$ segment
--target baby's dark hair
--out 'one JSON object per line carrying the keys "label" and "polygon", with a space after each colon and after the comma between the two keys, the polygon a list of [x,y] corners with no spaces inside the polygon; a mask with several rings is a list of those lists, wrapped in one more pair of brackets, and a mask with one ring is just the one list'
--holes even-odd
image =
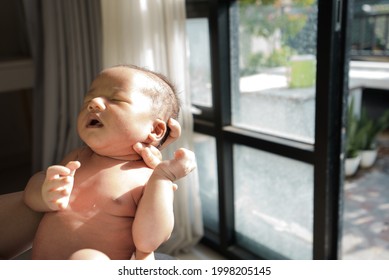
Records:
{"label": "baby's dark hair", "polygon": [[165,134],[159,143],[158,148],[160,148],[166,140],[170,133],[170,129],[167,122],[171,118],[178,120],[180,109],[180,101],[175,87],[171,81],[164,75],[160,73],[150,70],[146,68],[133,65],[129,64],[126,64],[117,66],[126,67],[140,71],[147,75],[151,79],[155,82],[150,89],[146,89],[145,92],[152,100],[152,109],[154,113],[156,118],[162,118],[166,123],[167,129]]}

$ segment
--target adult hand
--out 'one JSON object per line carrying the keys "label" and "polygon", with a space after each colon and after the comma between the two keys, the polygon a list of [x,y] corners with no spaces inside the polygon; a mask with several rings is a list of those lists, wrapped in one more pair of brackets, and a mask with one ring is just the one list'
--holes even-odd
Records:
{"label": "adult hand", "polygon": [[180,137],[181,133],[181,127],[178,121],[174,119],[170,118],[168,122],[168,127],[170,128],[170,132],[168,137],[161,147],[161,150],[165,148],[167,146],[175,141]]}
{"label": "adult hand", "polygon": [[[153,146],[142,143],[138,143],[133,146],[135,151],[140,155],[146,164],[148,166],[153,169],[162,161],[162,155],[159,149]],[[161,147],[161,150],[178,139],[181,134],[181,127],[178,121],[174,119],[170,118],[168,124],[170,131],[169,135],[165,142]]]}

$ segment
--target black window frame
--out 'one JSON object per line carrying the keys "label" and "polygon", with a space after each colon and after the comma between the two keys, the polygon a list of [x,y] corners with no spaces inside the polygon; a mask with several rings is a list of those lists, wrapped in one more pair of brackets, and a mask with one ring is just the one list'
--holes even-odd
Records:
{"label": "black window frame", "polygon": [[[240,144],[314,165],[314,202],[313,259],[337,259],[340,246],[341,216],[342,207],[341,202],[343,179],[342,167],[343,161],[342,157],[344,142],[344,104],[347,104],[347,49],[348,35],[345,28],[350,11],[348,0],[318,0],[317,73],[315,131],[315,145],[307,144],[262,133],[245,130],[231,125],[231,87],[230,54],[230,6],[237,1],[199,0],[187,0],[187,17],[194,17],[196,10],[201,11],[196,15],[209,18],[210,36],[213,104],[213,108],[200,108],[206,112],[202,115],[194,115],[194,131],[216,138],[219,193],[219,235],[206,229],[202,242],[231,259],[264,259],[263,255],[251,253],[235,244],[234,227],[233,144]],[[284,257],[275,252],[267,252],[267,258],[276,259],[283,259]]]}

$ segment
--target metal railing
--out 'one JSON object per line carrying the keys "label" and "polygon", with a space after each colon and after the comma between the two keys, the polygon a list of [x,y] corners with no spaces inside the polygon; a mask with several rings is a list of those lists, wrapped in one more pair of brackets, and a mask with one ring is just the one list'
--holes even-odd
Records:
{"label": "metal railing", "polygon": [[358,14],[355,14],[351,28],[352,35],[351,40],[351,59],[372,60],[378,60],[389,61],[389,4],[366,6],[363,12]]}

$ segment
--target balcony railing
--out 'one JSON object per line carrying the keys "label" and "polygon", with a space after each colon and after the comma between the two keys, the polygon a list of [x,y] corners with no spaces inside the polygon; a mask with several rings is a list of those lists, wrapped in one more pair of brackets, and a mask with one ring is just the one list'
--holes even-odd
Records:
{"label": "balcony railing", "polygon": [[353,23],[351,28],[352,32],[352,37],[351,58],[355,60],[374,60],[389,61],[389,4],[382,4],[380,5],[364,5],[363,12],[354,15]]}

